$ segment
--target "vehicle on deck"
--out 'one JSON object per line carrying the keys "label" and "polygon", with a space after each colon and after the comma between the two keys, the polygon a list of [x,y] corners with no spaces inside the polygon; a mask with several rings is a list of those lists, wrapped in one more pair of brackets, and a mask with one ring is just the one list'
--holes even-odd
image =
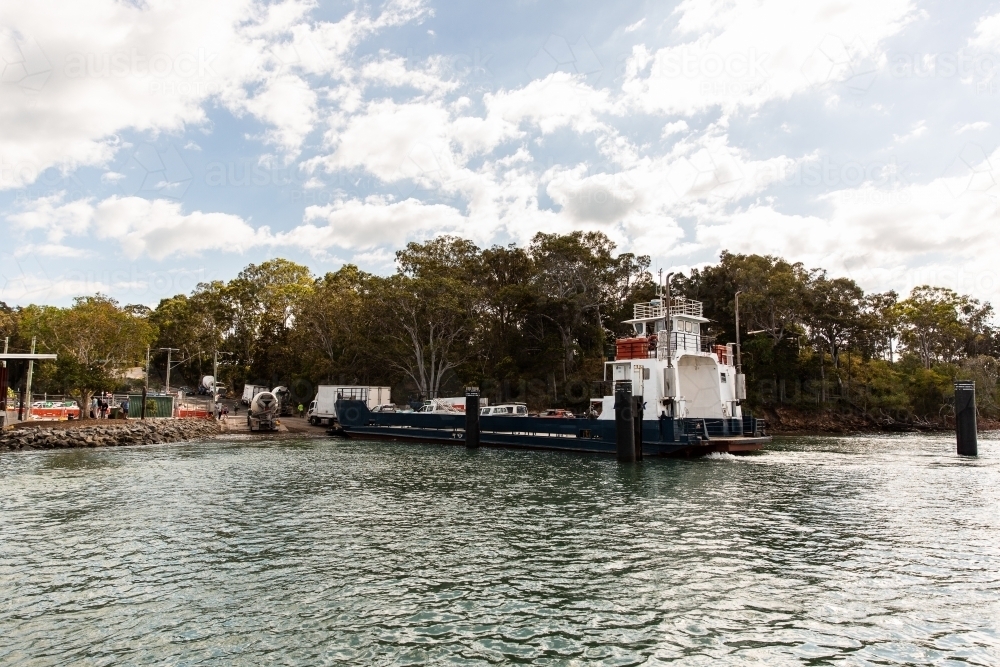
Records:
{"label": "vehicle on deck", "polygon": [[[614,358],[605,364],[604,382],[611,391],[591,403],[586,417],[573,417],[568,411],[532,417],[524,404],[479,407],[479,445],[624,454],[617,450],[620,431],[616,411],[632,425],[633,432],[636,457],[664,455],[687,456],[716,452],[742,453],[758,450],[771,439],[764,431],[765,421],[744,414],[742,404],[746,397],[745,380],[739,365],[739,350],[733,343],[719,344],[702,330],[710,321],[703,316],[702,302],[681,298],[671,298],[668,292],[648,302],[634,304],[631,335],[616,341]],[[342,434],[349,438],[390,439],[412,442],[456,443],[464,440],[467,421],[464,398],[445,400],[445,407],[424,405],[417,414],[376,414],[361,400],[344,398],[336,404]],[[616,400],[629,403],[616,406]]]}
{"label": "vehicle on deck", "polygon": [[572,411],[564,409],[547,409],[538,415],[539,417],[546,418],[564,418],[575,419],[576,415]]}
{"label": "vehicle on deck", "polygon": [[528,410],[526,404],[522,403],[511,403],[507,404],[500,404],[492,406],[480,407],[480,416],[528,416]]}
{"label": "vehicle on deck", "polygon": [[348,386],[322,385],[318,387],[316,396],[309,406],[307,416],[309,423],[313,425],[326,425],[333,426],[337,419],[335,404],[338,398],[355,400],[362,396],[368,410],[391,402],[390,387]]}

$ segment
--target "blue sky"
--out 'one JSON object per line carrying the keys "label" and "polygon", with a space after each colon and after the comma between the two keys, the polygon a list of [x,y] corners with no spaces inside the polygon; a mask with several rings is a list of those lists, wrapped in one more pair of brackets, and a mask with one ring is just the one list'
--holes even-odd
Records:
{"label": "blue sky", "polygon": [[1000,288],[996,243],[1000,130],[995,117],[1000,94],[1000,4],[846,0],[725,2],[445,2],[396,0],[385,3],[213,1],[94,1],[9,3],[0,8],[0,301],[66,304],[73,296],[101,291],[126,302],[151,304],[210,279],[230,279],[246,264],[281,255],[323,273],[350,261],[379,274],[393,271],[393,252],[408,241],[456,233],[482,244],[525,242],[537,231],[602,230],[623,250],[652,255],[655,269],[682,270],[715,260],[720,251],[772,253],[853,278],[870,291],[934,283],[995,301]]}

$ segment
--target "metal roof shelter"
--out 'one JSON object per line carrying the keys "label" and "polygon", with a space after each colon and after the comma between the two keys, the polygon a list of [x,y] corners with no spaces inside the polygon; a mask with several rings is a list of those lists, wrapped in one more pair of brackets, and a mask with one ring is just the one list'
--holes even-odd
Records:
{"label": "metal roof shelter", "polygon": [[0,361],[10,361],[19,360],[29,361],[52,360],[58,359],[56,354],[13,353],[0,353]]}
{"label": "metal roof shelter", "polygon": [[[0,362],[5,362],[0,365],[0,404],[4,408],[0,417],[0,427],[6,420],[7,399],[8,387],[8,379],[6,362],[11,361],[28,361],[55,360],[58,356],[54,354],[18,353],[9,353],[5,352],[0,354]],[[29,366],[28,387],[28,401],[30,404],[30,368]]]}

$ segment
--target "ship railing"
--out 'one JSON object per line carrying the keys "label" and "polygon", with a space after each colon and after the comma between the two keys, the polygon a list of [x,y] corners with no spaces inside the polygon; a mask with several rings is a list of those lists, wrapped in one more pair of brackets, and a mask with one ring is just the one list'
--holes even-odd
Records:
{"label": "ship railing", "polygon": [[[679,297],[671,298],[670,315],[687,315],[701,318],[703,315],[703,304],[698,301]],[[666,306],[662,302],[658,303],[651,303],[647,302],[634,304],[634,319],[654,319],[665,318],[667,314]]]}
{"label": "ship railing", "polygon": [[367,387],[354,387],[350,388],[342,388],[337,391],[337,400],[356,400],[361,401],[367,404],[369,391]]}
{"label": "ship railing", "polygon": [[650,355],[660,360],[666,360],[669,348],[671,353],[682,352],[716,352],[715,345],[716,337],[684,332],[673,332],[661,331],[657,333],[656,351]]}

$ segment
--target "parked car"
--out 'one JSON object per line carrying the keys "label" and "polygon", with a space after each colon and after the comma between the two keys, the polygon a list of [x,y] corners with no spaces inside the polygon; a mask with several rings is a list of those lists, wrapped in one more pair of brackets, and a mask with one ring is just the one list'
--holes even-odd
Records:
{"label": "parked car", "polygon": [[547,409],[540,414],[539,417],[550,418],[577,418],[572,411],[564,409]]}

